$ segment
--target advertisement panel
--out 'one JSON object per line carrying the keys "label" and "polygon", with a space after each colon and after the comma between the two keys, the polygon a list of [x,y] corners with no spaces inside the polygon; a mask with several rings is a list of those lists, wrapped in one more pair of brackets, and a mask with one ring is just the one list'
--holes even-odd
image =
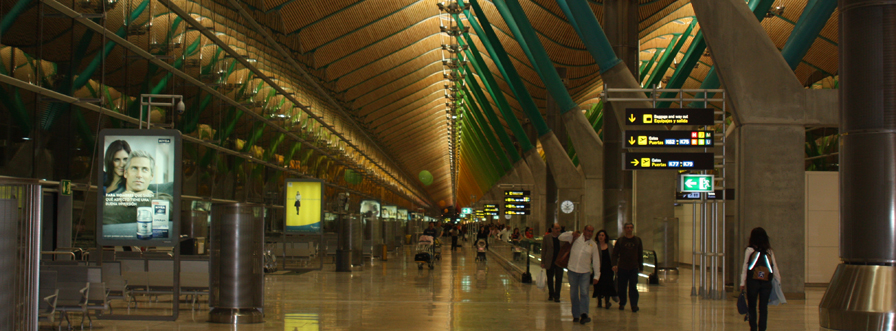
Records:
{"label": "advertisement panel", "polygon": [[320,233],[323,214],[324,199],[323,196],[323,181],[315,179],[287,179],[285,187],[285,203],[284,205],[286,210],[285,231],[290,232]]}
{"label": "advertisement panel", "polygon": [[374,218],[379,217],[381,211],[380,202],[373,200],[362,200],[361,203],[361,207],[360,212],[363,218]]}
{"label": "advertisement panel", "polygon": [[98,168],[97,174],[102,183],[102,188],[98,190],[97,219],[97,237],[100,245],[117,246],[174,246],[179,235],[182,150],[181,133],[176,130],[157,130],[110,129],[101,131],[98,142],[102,145],[100,159],[104,165]]}
{"label": "advertisement panel", "polygon": [[408,211],[405,209],[398,209],[396,219],[403,220],[408,220]]}
{"label": "advertisement panel", "polygon": [[381,212],[381,217],[384,218],[389,218],[393,219],[396,218],[397,214],[397,207],[395,206],[383,206]]}

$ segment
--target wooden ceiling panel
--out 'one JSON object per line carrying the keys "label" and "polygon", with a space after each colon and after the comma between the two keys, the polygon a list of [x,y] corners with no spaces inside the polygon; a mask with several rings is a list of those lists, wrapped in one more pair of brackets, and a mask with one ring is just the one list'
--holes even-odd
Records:
{"label": "wooden ceiling panel", "polygon": [[[423,22],[414,25],[402,31],[389,36],[384,39],[380,42],[373,44],[369,44],[370,40],[357,40],[358,43],[362,43],[368,45],[363,48],[343,57],[336,59],[329,58],[324,60],[327,64],[328,73],[337,77],[350,72],[360,64],[368,63],[387,56],[403,48],[412,41],[423,39],[427,37],[439,34],[439,20],[436,18],[431,18]],[[417,52],[421,54],[434,48],[431,46],[427,49],[421,49]]]}
{"label": "wooden ceiling panel", "polygon": [[439,40],[439,36],[432,36],[408,46],[388,56],[358,68],[340,78],[336,82],[337,87],[340,91],[348,89],[366,88],[360,85],[372,79],[389,81],[399,77],[401,72],[408,72],[425,65],[442,59],[442,55],[441,51],[437,49],[440,45]]}

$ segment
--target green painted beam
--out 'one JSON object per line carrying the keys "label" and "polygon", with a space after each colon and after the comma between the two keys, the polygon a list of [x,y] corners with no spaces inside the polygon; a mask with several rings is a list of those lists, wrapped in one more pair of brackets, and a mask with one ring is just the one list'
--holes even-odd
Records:
{"label": "green painted beam", "polygon": [[[514,22],[518,29],[513,32],[518,40],[526,40],[526,45],[521,44],[522,47],[530,49],[527,56],[531,56],[530,61],[537,64],[538,73],[556,103],[559,107],[561,115],[580,108],[578,106],[571,97],[554,67],[553,63],[548,56],[541,42],[535,34],[534,29],[522,9],[517,0],[496,0],[494,3],[498,9],[505,21]],[[508,25],[513,29],[513,23]]]}
{"label": "green painted beam", "polygon": [[640,71],[640,77],[639,82],[643,82],[653,66],[655,62],[663,51],[665,50],[655,49],[654,53],[652,57],[646,64],[647,65],[643,65]]}
{"label": "green painted beam", "polygon": [[477,143],[481,148],[483,152],[499,173],[503,173],[509,171],[511,167],[510,163],[506,156],[500,148],[496,149],[489,144],[491,143],[482,128],[478,124],[473,116],[469,116],[469,118],[464,118],[464,122],[466,122],[470,130],[473,133]]}
{"label": "green painted beam", "polygon": [[836,8],[838,4],[838,0],[809,0],[794,29],[790,35],[782,51],[782,55],[792,70],[795,70],[818,36],[820,32],[825,26]]}
{"label": "green painted beam", "polygon": [[505,171],[511,170],[511,162],[495,135],[493,129],[488,126],[488,123],[482,115],[480,110],[475,101],[470,98],[465,94],[464,99],[466,102],[467,109],[466,116],[470,116],[469,122],[479,129],[483,134],[490,145],[495,154],[497,154]]}
{"label": "green painted beam", "polygon": [[[569,20],[570,23],[598,65],[602,74],[623,61],[617,57],[610,43],[594,15],[590,7],[586,2],[578,0],[555,0]],[[518,22],[524,17],[517,17]],[[583,33],[583,31],[588,31],[588,33]]]}
{"label": "green painted beam", "polygon": [[[476,13],[475,19],[468,10],[463,11],[469,20],[468,21],[480,37],[485,36],[487,38],[480,38],[505,80],[511,87],[517,99],[523,107],[524,112],[536,129],[539,136],[551,133],[531,95],[526,88],[504,49],[482,9],[476,0],[470,0],[470,4]],[[520,135],[517,130],[522,131],[520,126],[514,114],[508,114],[504,113],[505,121],[509,124],[516,134],[522,137],[527,136],[524,134]],[[481,27],[476,21],[477,19],[482,22]],[[532,149],[524,149],[523,152],[527,152]],[[516,125],[512,124],[516,121]]]}
{"label": "green painted beam", "polygon": [[498,135],[504,145],[504,150],[509,153],[514,164],[521,159],[520,155],[517,151],[512,141],[505,131],[490,104],[488,100],[482,92],[476,79],[473,77],[472,73],[467,66],[464,67],[466,74],[465,79],[470,88],[466,90],[466,87],[457,89],[467,92],[472,92],[472,95],[478,103],[482,111],[491,124],[493,129]]}
{"label": "green painted beam", "polygon": [[[510,114],[516,125],[510,124],[511,129],[518,138],[522,150],[526,151],[534,148],[512,111],[510,106],[503,93],[481,55],[475,44],[468,33],[463,33],[464,38],[457,37],[459,44],[470,46],[466,53],[477,72],[483,79],[485,85],[492,98],[498,105],[499,110],[504,114]],[[508,152],[515,163],[521,159],[515,148],[512,144],[508,144],[509,138],[505,139],[506,133],[497,120],[497,116],[489,109],[485,109],[487,117],[496,131],[499,131],[499,135],[504,143]],[[456,13],[452,15],[457,23],[459,28],[464,29],[462,21]],[[470,70],[465,66],[468,78],[472,78]],[[482,102],[487,102],[483,99],[478,99]],[[475,91],[480,89],[474,86]],[[476,79],[471,79],[474,83]],[[507,115],[504,120],[507,121]]]}
{"label": "green painted beam", "polygon": [[651,88],[654,86],[659,86],[666,73],[691,33],[696,24],[697,20],[692,20],[691,24],[688,27],[683,34],[674,36],[660,60],[657,64],[657,66],[653,73],[643,87],[647,88]]}
{"label": "green painted beam", "polygon": [[[694,38],[688,50],[685,54],[682,60],[676,68],[666,88],[669,89],[680,89],[688,79],[695,66],[706,49],[706,43],[703,35],[703,31],[701,29]],[[671,105],[671,101],[662,101],[657,104],[657,108],[667,108]],[[674,98],[677,93],[671,92],[666,92],[661,95],[661,98]],[[695,18],[692,22],[696,22]]]}

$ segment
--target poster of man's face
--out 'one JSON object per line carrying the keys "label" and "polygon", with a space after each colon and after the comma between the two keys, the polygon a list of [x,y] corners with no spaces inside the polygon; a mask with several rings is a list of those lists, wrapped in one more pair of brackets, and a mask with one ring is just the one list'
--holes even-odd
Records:
{"label": "poster of man's face", "polygon": [[179,208],[180,182],[178,184],[180,156],[180,133],[173,130],[106,130],[101,135],[103,167],[100,178],[104,187],[98,192],[100,204],[98,208],[98,224],[101,243],[112,245],[126,245],[125,241],[138,246],[167,246],[173,244],[176,233],[174,223],[179,217]]}
{"label": "poster of man's face", "polygon": [[370,217],[377,218],[380,214],[380,203],[374,200],[363,200],[361,203],[361,208],[360,212],[362,215],[366,215],[366,217]]}

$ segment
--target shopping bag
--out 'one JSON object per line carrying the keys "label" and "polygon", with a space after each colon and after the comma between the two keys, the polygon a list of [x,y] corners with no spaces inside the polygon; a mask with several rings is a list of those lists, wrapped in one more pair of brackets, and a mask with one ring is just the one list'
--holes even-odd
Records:
{"label": "shopping bag", "polygon": [[780,283],[774,278],[772,278],[772,290],[770,294],[768,304],[771,305],[785,304],[787,303],[782,291]]}
{"label": "shopping bag", "polygon": [[741,292],[738,297],[737,301],[737,305],[738,313],[742,315],[744,315],[748,314],[748,306],[746,298],[744,291],[741,291]]}
{"label": "shopping bag", "polygon": [[537,287],[540,289],[544,289],[546,284],[546,273],[544,269],[542,269],[537,278],[536,283]]}

